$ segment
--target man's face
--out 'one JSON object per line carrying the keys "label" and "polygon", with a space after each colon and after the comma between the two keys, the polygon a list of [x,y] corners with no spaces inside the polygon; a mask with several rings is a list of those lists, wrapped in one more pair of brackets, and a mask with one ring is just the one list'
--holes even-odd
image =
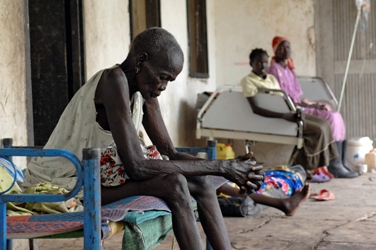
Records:
{"label": "man's face", "polygon": [[290,43],[287,41],[285,41],[279,44],[275,53],[276,58],[279,59],[284,60],[290,58],[291,54],[291,52]]}
{"label": "man's face", "polygon": [[255,58],[252,62],[251,60],[251,66],[255,74],[263,78],[265,78],[266,77],[269,66],[268,60],[268,56],[264,53]]}
{"label": "man's face", "polygon": [[147,100],[158,97],[167,87],[168,82],[174,81],[183,68],[183,59],[175,55],[170,52],[152,62],[148,60],[142,63],[140,67],[140,71],[137,75],[137,83],[138,89],[141,93],[144,99]]}

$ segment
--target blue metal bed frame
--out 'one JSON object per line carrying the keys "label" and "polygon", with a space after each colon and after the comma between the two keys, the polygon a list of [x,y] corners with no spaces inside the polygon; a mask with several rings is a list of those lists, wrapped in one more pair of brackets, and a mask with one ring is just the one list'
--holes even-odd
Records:
{"label": "blue metal bed frame", "polygon": [[[74,188],[68,193],[63,195],[41,194],[31,195],[33,194],[4,194],[5,192],[0,193],[0,231],[1,237],[0,250],[12,249],[12,241],[7,238],[6,217],[6,202],[55,202],[64,201],[74,197],[80,190],[82,186],[84,190],[84,222],[85,226],[84,233],[84,250],[92,250],[103,249],[101,245],[101,205],[100,162],[99,162],[101,153],[99,148],[87,148],[83,149],[83,159],[82,164],[76,156],[67,150],[55,149],[40,149],[28,147],[16,147],[12,148],[12,139],[8,138],[3,139],[3,148],[0,149],[0,156],[12,162],[12,156],[22,156],[31,157],[35,156],[52,157],[63,157],[69,160],[76,167],[77,175],[77,182]],[[216,141],[207,141],[207,147],[181,147],[177,148],[178,151],[191,153],[206,152],[209,160],[216,160]],[[207,243],[207,250],[212,249],[208,241]]]}

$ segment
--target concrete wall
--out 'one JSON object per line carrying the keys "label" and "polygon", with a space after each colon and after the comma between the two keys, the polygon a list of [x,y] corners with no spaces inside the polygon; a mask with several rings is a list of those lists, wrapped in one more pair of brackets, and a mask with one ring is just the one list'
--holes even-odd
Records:
{"label": "concrete wall", "polygon": [[[291,41],[292,57],[296,66],[296,71],[298,75],[315,75],[316,71],[315,50],[314,13],[314,0],[266,0],[255,1],[237,0],[215,0],[215,13],[214,17],[215,23],[216,58],[216,72],[217,86],[225,85],[237,85],[243,77],[249,73],[251,69],[249,65],[249,54],[251,50],[257,47],[267,50],[270,57],[273,56],[271,43],[274,36],[285,36]],[[266,167],[271,167],[282,164],[287,164],[289,158],[293,148],[292,146],[264,143],[256,143],[252,148],[257,160],[263,162]],[[234,150],[239,155],[245,153],[244,145],[244,141],[234,141]]]}
{"label": "concrete wall", "polygon": [[290,39],[292,50],[292,57],[295,61],[297,74],[304,75],[315,75],[315,53],[314,44],[315,40],[314,27],[314,0],[286,0],[282,1],[278,0],[257,1],[235,0],[230,1],[226,0],[217,0],[215,3],[215,21],[216,45],[217,85],[232,84],[237,84],[250,70],[248,56],[252,49],[257,47],[262,48],[268,51],[269,56],[273,55],[271,44],[273,37],[277,35],[286,37]]}
{"label": "concrete wall", "polygon": [[[0,28],[1,32],[0,41],[0,74],[1,78],[0,89],[1,96],[0,101],[0,115],[1,119],[0,128],[0,138],[13,138],[15,145],[27,145],[28,140],[27,136],[27,118],[26,95],[25,44],[24,17],[24,0],[2,0],[0,3]],[[28,249],[27,240],[14,240],[13,245],[14,249]],[[26,165],[26,158],[15,158],[14,163],[22,168]]]}
{"label": "concrete wall", "polygon": [[103,68],[110,67],[117,63],[121,63],[127,55],[130,43],[130,31],[128,5],[128,1],[122,0],[111,0],[111,5],[107,1],[95,0],[84,0],[83,3],[84,28],[85,44],[85,60],[87,69],[86,74],[87,79]]}
{"label": "concrete wall", "polygon": [[[24,19],[24,0],[2,0],[0,3],[0,28],[1,32],[0,41],[0,74],[1,78],[0,89],[1,96],[0,101],[0,115],[1,119],[0,128],[0,138],[13,138],[15,145],[27,145],[28,140],[27,135],[27,118],[26,95],[26,80],[25,57],[25,42]],[[14,249],[28,249],[27,240],[14,240],[13,245]],[[14,163],[22,168],[26,165],[26,158],[15,158]]]}
{"label": "concrete wall", "polygon": [[26,144],[27,140],[27,135],[26,118],[27,120],[26,109],[25,64],[25,46],[24,23],[24,6],[22,0],[4,0],[0,2],[0,29],[2,33],[0,37],[0,74],[1,78],[0,91],[1,95],[0,102],[0,117],[2,117],[2,121],[0,124],[0,138],[13,137],[16,145]]}
{"label": "concrete wall", "polygon": [[206,79],[189,78],[189,49],[188,44],[187,17],[186,0],[161,0],[161,7],[162,27],[170,31],[175,36],[182,48],[185,56],[185,62],[184,67],[181,73],[175,81],[170,83],[166,91],[161,96],[159,100],[165,121],[171,137],[175,145],[180,146],[197,145],[198,141],[195,138],[195,131],[197,110],[196,112],[195,108],[197,92],[210,91],[216,88],[216,78],[215,49],[214,16],[214,6],[215,0],[207,0],[207,8],[208,42],[209,73],[210,77]]}
{"label": "concrete wall", "polygon": [[[26,95],[26,80],[25,57],[25,42],[24,19],[24,0],[2,0],[0,3],[0,28],[1,32],[0,41],[0,74],[1,78],[0,89],[1,96],[0,101],[0,116],[2,119],[0,125],[0,138],[4,138],[9,137],[14,139],[14,145],[26,145],[28,140],[27,133],[27,118]],[[26,162],[25,159],[15,159],[15,163],[22,168]]]}

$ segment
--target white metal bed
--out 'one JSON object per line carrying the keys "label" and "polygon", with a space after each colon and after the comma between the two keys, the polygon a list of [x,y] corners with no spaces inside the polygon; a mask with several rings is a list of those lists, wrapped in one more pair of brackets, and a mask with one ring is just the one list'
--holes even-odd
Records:
{"label": "white metal bed", "polygon": [[[236,139],[254,142],[264,142],[293,145],[295,146],[295,150],[303,147],[302,128],[302,123],[297,123],[288,121],[281,118],[270,118],[258,115],[254,113],[247,99],[243,96],[242,91],[240,86],[226,85],[218,88],[214,91],[200,109],[197,116],[196,129],[196,136],[198,139],[204,137],[211,139],[217,138],[230,139]],[[298,78],[304,93],[304,98],[329,102],[333,107],[337,108],[337,101],[328,85],[322,78],[316,77],[299,76]],[[291,112],[296,112],[295,108],[289,98],[274,94],[275,91],[265,91],[260,91],[256,96],[258,104],[262,107],[273,111],[282,113]]]}
{"label": "white metal bed", "polygon": [[[270,118],[261,116],[253,113],[252,109],[248,101],[243,95],[240,86],[221,86],[212,94],[200,110],[197,117],[196,138],[207,137],[211,139],[216,138],[234,139],[295,145],[300,149],[303,145],[303,140],[301,132],[302,124],[298,124],[294,122],[290,122],[281,118]],[[264,92],[259,94],[258,102],[260,106],[270,109],[274,111],[283,113],[288,112],[296,112],[293,105],[289,106],[281,96]]]}

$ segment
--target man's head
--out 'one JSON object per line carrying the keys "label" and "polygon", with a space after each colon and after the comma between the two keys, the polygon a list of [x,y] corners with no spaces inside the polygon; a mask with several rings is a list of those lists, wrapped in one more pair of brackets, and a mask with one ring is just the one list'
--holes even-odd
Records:
{"label": "man's head", "polygon": [[135,37],[132,43],[130,53],[129,53],[134,61],[136,74],[136,83],[138,89],[146,100],[155,97],[159,96],[161,92],[165,90],[169,81],[173,81],[182,70],[184,61],[184,56],[182,50],[173,35],[161,28],[149,28]]}
{"label": "man's head", "polygon": [[269,59],[268,55],[266,51],[262,49],[257,48],[253,50],[252,51],[249,56],[250,62],[251,68],[252,66],[252,71],[257,75],[263,78],[265,78],[266,77],[269,66],[268,59]]}

